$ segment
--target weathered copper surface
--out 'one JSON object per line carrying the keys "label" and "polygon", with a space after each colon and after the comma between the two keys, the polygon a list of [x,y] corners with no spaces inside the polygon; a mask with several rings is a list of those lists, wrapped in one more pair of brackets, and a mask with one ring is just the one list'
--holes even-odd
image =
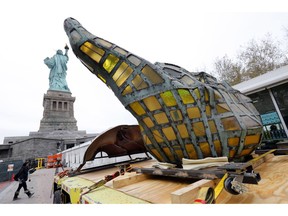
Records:
{"label": "weathered copper surface", "polygon": [[110,157],[115,157],[119,156],[130,155],[138,153],[143,153],[147,152],[141,134],[140,130],[139,125],[120,125],[106,131],[95,138],[89,146],[86,151],[84,155],[83,162],[77,170],[80,171],[87,161],[93,161],[98,152],[104,152]]}
{"label": "weathered copper surface", "polygon": [[204,72],[194,73],[176,65],[165,63],[152,63],[106,40],[96,36],[87,31],[78,21],[72,18],[67,18],[63,24],[74,53],[83,64],[109,87],[127,110],[138,120],[145,145],[147,149],[158,161],[174,163],[180,165],[183,158],[198,159],[209,157],[227,156],[231,160],[245,156],[250,154],[262,140],[262,126],[259,114],[253,105],[251,100],[224,82],[219,82],[212,76]]}

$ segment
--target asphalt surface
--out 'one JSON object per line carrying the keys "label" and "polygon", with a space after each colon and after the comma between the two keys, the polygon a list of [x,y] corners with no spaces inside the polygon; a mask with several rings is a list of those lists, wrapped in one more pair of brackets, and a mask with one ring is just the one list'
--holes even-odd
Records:
{"label": "asphalt surface", "polygon": [[1,182],[0,185],[0,204],[52,204],[53,202],[52,185],[53,187],[53,178],[55,174],[56,168],[47,169],[45,168],[37,170],[28,177],[32,180],[27,182],[27,186],[30,191],[35,194],[30,198],[24,193],[24,188],[21,189],[17,200],[13,201],[13,197],[15,192],[18,188],[19,182],[15,181]]}

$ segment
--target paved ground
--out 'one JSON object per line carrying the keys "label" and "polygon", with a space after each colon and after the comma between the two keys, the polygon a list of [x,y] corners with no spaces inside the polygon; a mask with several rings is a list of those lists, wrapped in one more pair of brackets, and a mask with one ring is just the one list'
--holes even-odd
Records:
{"label": "paved ground", "polygon": [[24,189],[22,188],[18,197],[20,198],[20,199],[13,201],[13,197],[16,190],[19,184],[17,181],[13,181],[3,182],[0,183],[0,204],[52,204],[53,202],[53,195],[51,194],[53,182],[53,177],[55,174],[55,168],[51,168],[53,169],[39,169],[29,176],[31,180],[30,183],[28,180],[27,183],[28,189],[32,192],[34,192],[34,195],[30,198],[24,193]]}

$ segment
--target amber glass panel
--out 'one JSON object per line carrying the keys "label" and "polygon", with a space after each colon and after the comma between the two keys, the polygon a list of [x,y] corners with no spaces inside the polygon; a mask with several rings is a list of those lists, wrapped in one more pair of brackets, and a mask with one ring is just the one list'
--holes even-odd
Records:
{"label": "amber glass panel", "polygon": [[179,88],[178,93],[182,100],[184,104],[190,104],[195,102],[194,98],[192,96],[189,91],[190,90],[180,89]]}
{"label": "amber glass panel", "polygon": [[218,104],[216,105],[216,109],[219,114],[222,113],[229,112],[230,110],[230,109],[226,103],[222,103],[224,104]]}
{"label": "amber glass panel", "polygon": [[211,121],[208,121],[209,127],[212,134],[217,133],[217,129],[215,124],[213,120],[209,120]]}
{"label": "amber glass panel", "polygon": [[179,124],[181,125],[177,125],[178,130],[180,134],[181,138],[188,138],[189,136],[187,129],[185,125],[186,124]]}
{"label": "amber glass panel", "polygon": [[205,136],[206,133],[205,130],[203,122],[195,122],[197,123],[192,123],[192,127],[194,132],[196,136]]}
{"label": "amber glass panel", "polygon": [[105,83],[106,83],[106,79],[102,76],[99,74],[97,74],[97,77]]}
{"label": "amber glass panel", "polygon": [[190,159],[198,159],[196,151],[193,145],[194,144],[186,144],[185,146]]}
{"label": "amber glass panel", "polygon": [[152,132],[154,137],[158,143],[160,143],[164,141],[160,133],[158,133],[160,132],[156,130],[152,130],[154,131]]}
{"label": "amber glass panel", "polygon": [[143,101],[144,103],[149,110],[152,111],[156,110],[161,109],[161,105],[160,104],[156,98],[155,96],[150,96],[152,97],[144,98]]}
{"label": "amber glass panel", "polygon": [[220,93],[216,91],[214,91],[214,96],[216,100],[223,98],[222,97]]}
{"label": "amber glass panel", "polygon": [[124,71],[128,68],[128,64],[126,62],[122,62],[121,64],[114,74],[113,77],[112,77],[114,81],[117,81]]}
{"label": "amber glass panel", "polygon": [[221,142],[219,140],[215,140],[214,143],[214,147],[216,151],[217,155],[217,156],[221,156],[222,155],[222,151]]}
{"label": "amber glass panel", "polygon": [[240,154],[240,156],[248,155],[255,149],[244,149]]}
{"label": "amber glass panel", "polygon": [[235,147],[239,145],[240,138],[238,137],[231,137],[233,138],[228,138],[228,145],[232,147]]}
{"label": "amber glass panel", "polygon": [[173,147],[174,151],[179,158],[183,158],[184,157],[181,147],[178,145],[174,146]]}
{"label": "amber glass panel", "polygon": [[86,54],[91,58],[98,63],[99,63],[101,59],[105,52],[105,51],[95,46],[89,42],[85,42],[80,48],[80,50]]}
{"label": "amber glass panel", "polygon": [[254,120],[248,116],[243,116],[242,118],[242,122],[244,122],[244,123],[247,127],[249,129],[256,127],[260,127],[259,123]]}
{"label": "amber glass panel", "polygon": [[115,47],[114,50],[123,55],[127,55],[129,53],[127,51],[122,49],[123,48],[117,47]]}
{"label": "amber glass panel", "polygon": [[132,89],[130,85],[129,85],[123,90],[122,95],[126,95],[132,93]]}
{"label": "amber glass panel", "polygon": [[187,108],[188,117],[191,119],[196,118],[200,118],[201,116],[201,115],[200,111],[198,107],[191,107]]}
{"label": "amber glass panel", "polygon": [[123,62],[116,71],[112,77],[113,79],[116,83],[119,88],[127,79],[131,74],[133,71],[133,69],[128,66],[125,62]]}
{"label": "amber glass panel", "polygon": [[164,81],[160,75],[153,70],[150,66],[147,65],[141,70],[144,75],[154,84],[156,84],[164,82]]}
{"label": "amber glass panel", "polygon": [[174,161],[174,158],[169,148],[168,147],[164,147],[162,148],[165,153],[165,155],[167,155],[170,160],[173,161]]}
{"label": "amber glass panel", "polygon": [[230,150],[229,152],[229,156],[230,158],[234,157],[235,153],[236,155],[236,150]]}
{"label": "amber glass panel", "polygon": [[211,108],[208,104],[205,108],[206,108],[206,113],[207,117],[210,117],[211,115]]}
{"label": "amber glass panel", "polygon": [[160,161],[164,161],[163,157],[159,154],[161,153],[158,153],[157,149],[153,149],[151,150],[153,155]]}
{"label": "amber glass panel", "polygon": [[160,94],[161,97],[166,106],[176,106],[177,104],[177,103],[171,91],[167,91],[165,92]]}
{"label": "amber glass panel", "polygon": [[163,128],[162,130],[168,140],[171,141],[176,139],[176,136],[174,131],[172,127],[167,127],[169,128]]}
{"label": "amber glass panel", "polygon": [[207,102],[209,101],[209,95],[207,89],[205,89],[204,94],[206,103]]}
{"label": "amber glass panel", "polygon": [[200,92],[198,88],[194,89],[193,91],[198,99],[200,99],[201,95],[200,96]]}
{"label": "amber glass panel", "polygon": [[154,126],[154,124],[150,118],[151,117],[147,117],[143,119],[144,122],[147,126],[148,127],[150,128]]}
{"label": "amber glass panel", "polygon": [[134,102],[130,104],[129,105],[134,112],[138,115],[140,116],[146,113],[145,112],[145,111],[140,103],[136,101],[137,102]]}
{"label": "amber glass panel", "polygon": [[222,125],[223,123],[224,130],[239,130],[241,129],[239,124],[236,118],[234,117],[228,117],[230,118],[225,118],[221,119]]}
{"label": "amber glass panel", "polygon": [[172,117],[173,121],[179,121],[183,119],[183,118],[182,114],[180,110],[174,110],[170,111],[170,116]]}
{"label": "amber glass panel", "polygon": [[128,60],[136,66],[140,65],[141,61],[140,59],[133,55],[129,55]]}
{"label": "amber glass panel", "polygon": [[169,121],[165,113],[163,112],[157,114],[155,114],[154,117],[156,120],[158,124],[164,124],[169,122]]}
{"label": "amber glass panel", "polygon": [[148,87],[147,83],[138,75],[136,75],[132,81],[132,83],[135,87],[137,90],[143,89]]}
{"label": "amber glass panel", "polygon": [[104,46],[108,48],[111,48],[112,46],[113,45],[109,42],[100,38],[98,38],[95,40],[98,44],[99,43]]}
{"label": "amber glass panel", "polygon": [[120,59],[115,56],[111,54],[109,54],[105,61],[104,60],[103,66],[105,70],[109,73],[110,73],[118,62],[119,60]]}
{"label": "amber glass panel", "polygon": [[143,141],[144,139],[145,144],[151,144],[151,142],[147,135],[144,134],[143,137]]}
{"label": "amber glass panel", "polygon": [[209,144],[206,142],[202,142],[204,143],[199,143],[199,146],[202,152],[203,156],[203,157],[207,157],[211,156],[211,152]]}
{"label": "amber glass panel", "polygon": [[260,134],[255,134],[257,135],[250,135],[245,137],[245,145],[254,144],[258,144],[260,140]]}

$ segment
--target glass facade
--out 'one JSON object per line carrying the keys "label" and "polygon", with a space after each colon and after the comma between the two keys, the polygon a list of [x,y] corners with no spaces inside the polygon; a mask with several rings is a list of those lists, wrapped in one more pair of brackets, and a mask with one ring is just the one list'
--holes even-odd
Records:
{"label": "glass facade", "polygon": [[286,83],[279,86],[273,88],[272,91],[274,97],[278,106],[284,121],[287,127],[288,123],[288,83]]}
{"label": "glass facade", "polygon": [[[260,114],[263,125],[264,133],[264,140],[280,140],[287,137],[287,133],[286,135],[283,124],[285,122],[286,126],[288,122],[288,94],[287,92],[288,84],[284,84],[279,86],[278,86],[268,90],[264,90],[250,95],[249,96],[253,101],[254,105]],[[272,94],[274,98],[276,103],[280,110],[281,114],[280,116],[273,102]],[[284,122],[281,121],[281,117],[282,115]],[[272,96],[269,92],[271,90]]]}

